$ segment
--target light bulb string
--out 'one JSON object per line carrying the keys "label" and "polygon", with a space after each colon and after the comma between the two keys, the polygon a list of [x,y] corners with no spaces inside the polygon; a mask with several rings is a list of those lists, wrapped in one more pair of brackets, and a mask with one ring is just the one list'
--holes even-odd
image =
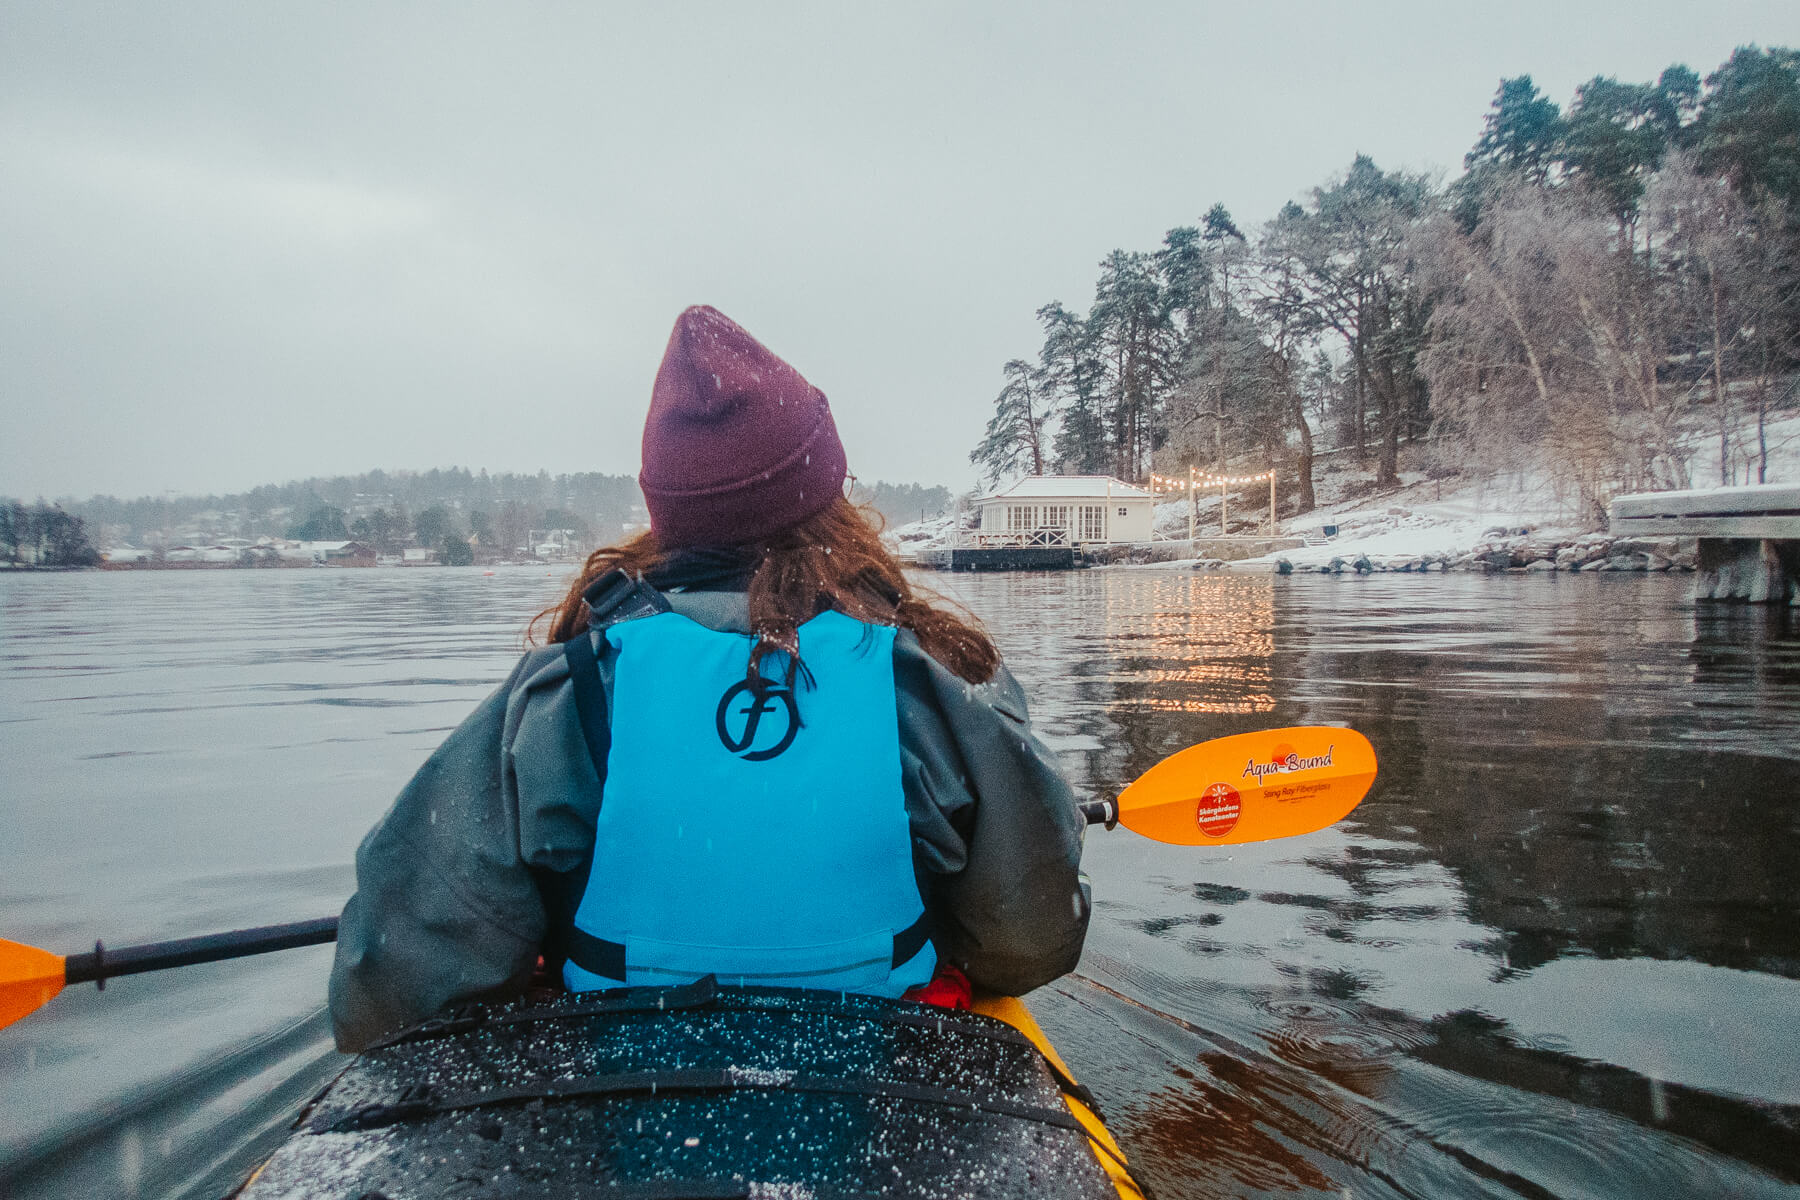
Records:
{"label": "light bulb string", "polygon": [[1192,480],[1161,476],[1152,473],[1151,478],[1153,490],[1159,488],[1184,491],[1190,489],[1238,486],[1271,481],[1276,473],[1271,470],[1257,474],[1239,477],[1226,477],[1207,474],[1196,475]]}

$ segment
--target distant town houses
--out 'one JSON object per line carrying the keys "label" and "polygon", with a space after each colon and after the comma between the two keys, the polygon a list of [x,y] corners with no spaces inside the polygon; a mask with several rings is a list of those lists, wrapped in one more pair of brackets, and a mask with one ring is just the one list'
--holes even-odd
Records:
{"label": "distant town houses", "polygon": [[309,562],[313,565],[371,567],[378,564],[379,556],[374,547],[355,540],[338,541],[301,541],[281,544],[276,547],[278,555],[284,560]]}
{"label": "distant town houses", "polygon": [[508,555],[483,545],[478,534],[449,533],[435,546],[406,546],[386,551],[359,539],[230,538],[184,538],[167,545],[143,547],[117,542],[99,554],[101,567],[113,569],[172,569],[274,567],[408,567],[472,564],[478,557],[485,562],[531,560],[550,562],[574,562],[583,559],[588,550],[578,531],[570,529],[531,530],[526,543]]}
{"label": "distant town houses", "polygon": [[353,540],[298,540],[265,538],[254,541],[238,538],[196,541],[146,549],[127,545],[116,545],[102,552],[102,565],[111,568],[190,568],[285,567],[292,566],[373,567],[382,564],[382,556],[370,545]]}
{"label": "distant town houses", "polygon": [[581,551],[577,531],[572,529],[529,530],[528,541],[536,557],[550,561],[567,559],[571,560],[585,556]]}

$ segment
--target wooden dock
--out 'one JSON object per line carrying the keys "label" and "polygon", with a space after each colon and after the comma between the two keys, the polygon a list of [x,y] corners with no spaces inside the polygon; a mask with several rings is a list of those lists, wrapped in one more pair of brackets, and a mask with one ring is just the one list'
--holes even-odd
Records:
{"label": "wooden dock", "polygon": [[1067,570],[1084,564],[1072,546],[1032,546],[1010,545],[1004,546],[949,548],[919,551],[914,558],[920,566],[949,571],[1027,571]]}
{"label": "wooden dock", "polygon": [[1613,532],[1645,537],[1690,536],[1699,538],[1695,599],[1800,605],[1800,485],[1776,484],[1637,494],[1616,497],[1611,504],[1610,525]]}

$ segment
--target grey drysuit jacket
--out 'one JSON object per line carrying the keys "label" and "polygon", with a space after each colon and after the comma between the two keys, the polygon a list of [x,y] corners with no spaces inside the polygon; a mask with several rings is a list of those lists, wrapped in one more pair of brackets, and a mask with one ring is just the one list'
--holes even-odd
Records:
{"label": "grey drysuit jacket", "polygon": [[[526,987],[541,952],[554,964],[587,880],[602,784],[581,731],[561,645],[528,651],[507,679],[432,754],[361,844],[356,857],[357,890],[342,914],[329,993],[338,1047],[352,1051],[456,1003],[512,995]],[[916,861],[940,961],[961,967],[980,989],[1021,994],[1074,969],[1090,916],[1087,886],[1078,873],[1084,822],[1049,752],[1029,731],[1024,692],[1003,666],[988,684],[970,685],[928,656],[911,632],[901,630],[894,647],[903,783]],[[668,595],[674,610],[712,628],[748,632],[747,603],[741,591]],[[600,674],[610,702],[613,669],[603,654]]]}

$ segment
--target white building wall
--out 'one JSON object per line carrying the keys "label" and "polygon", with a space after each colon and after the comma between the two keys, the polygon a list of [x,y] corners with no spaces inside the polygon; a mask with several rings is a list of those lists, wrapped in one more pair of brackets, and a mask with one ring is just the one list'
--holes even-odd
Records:
{"label": "white building wall", "polygon": [[1108,498],[1089,496],[1043,496],[1026,499],[994,499],[981,504],[979,529],[984,533],[1026,533],[1046,527],[1067,529],[1072,542],[1130,542],[1151,540],[1155,502],[1148,498],[1130,497]]}
{"label": "white building wall", "polygon": [[1154,502],[1148,499],[1112,500],[1109,508],[1110,540],[1133,542],[1151,540],[1154,518]]}

